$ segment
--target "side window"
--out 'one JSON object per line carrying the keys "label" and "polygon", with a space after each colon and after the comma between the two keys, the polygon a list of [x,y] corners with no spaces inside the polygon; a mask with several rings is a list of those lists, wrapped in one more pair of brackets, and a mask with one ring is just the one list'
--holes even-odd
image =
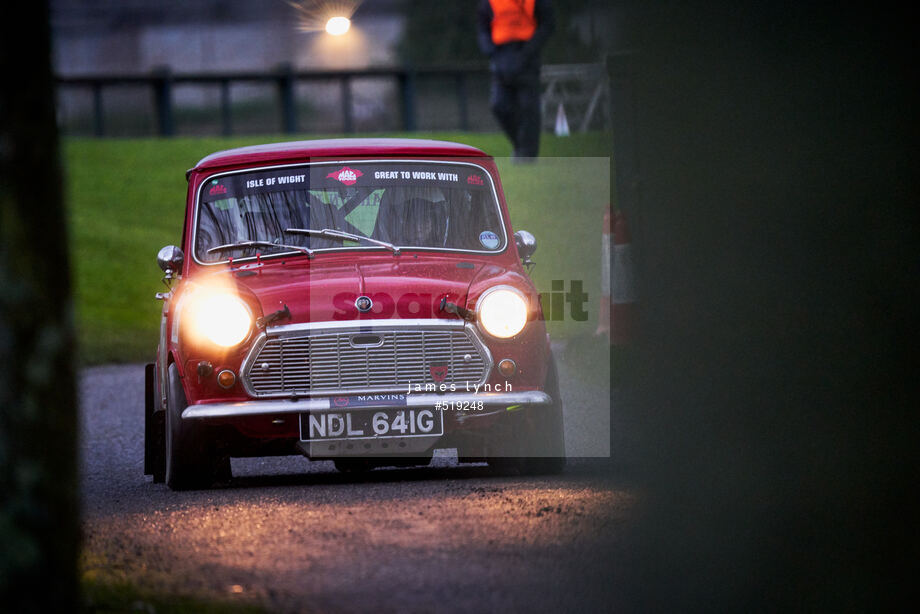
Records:
{"label": "side window", "polygon": [[196,251],[202,258],[206,257],[207,250],[216,246],[236,242],[245,232],[237,199],[230,198],[228,199],[216,200],[200,206],[197,237],[196,242]]}

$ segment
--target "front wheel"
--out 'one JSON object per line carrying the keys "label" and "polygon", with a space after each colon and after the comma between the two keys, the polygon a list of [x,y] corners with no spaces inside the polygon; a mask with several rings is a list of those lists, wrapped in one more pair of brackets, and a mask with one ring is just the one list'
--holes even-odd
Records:
{"label": "front wheel", "polygon": [[172,490],[182,490],[208,488],[219,477],[230,476],[229,458],[216,457],[212,443],[202,428],[181,418],[181,414],[188,405],[176,365],[172,364],[168,367],[165,451],[165,482]]}
{"label": "front wheel", "polygon": [[153,483],[162,483],[165,479],[165,416],[163,411],[156,411],[158,396],[158,389],[156,381],[156,364],[146,364],[145,369],[145,399],[144,474],[153,476]]}
{"label": "front wheel", "polygon": [[563,405],[558,382],[558,376],[555,361],[551,355],[549,362],[544,390],[554,400],[551,404],[526,410],[513,422],[511,433],[495,446],[495,451],[492,457],[488,459],[489,465],[499,473],[544,474],[558,474],[565,468],[565,452]]}

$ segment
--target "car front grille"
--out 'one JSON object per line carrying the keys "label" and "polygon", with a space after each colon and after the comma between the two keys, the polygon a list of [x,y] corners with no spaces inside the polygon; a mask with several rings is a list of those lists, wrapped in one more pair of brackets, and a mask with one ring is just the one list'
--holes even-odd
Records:
{"label": "car front grille", "polygon": [[416,325],[410,327],[380,326],[345,327],[328,330],[313,328],[272,331],[256,344],[250,357],[244,364],[242,376],[244,384],[251,395],[257,397],[328,394],[359,394],[374,392],[416,390],[415,386],[442,383],[460,390],[484,382],[491,367],[491,355],[471,329],[450,321],[450,326]]}

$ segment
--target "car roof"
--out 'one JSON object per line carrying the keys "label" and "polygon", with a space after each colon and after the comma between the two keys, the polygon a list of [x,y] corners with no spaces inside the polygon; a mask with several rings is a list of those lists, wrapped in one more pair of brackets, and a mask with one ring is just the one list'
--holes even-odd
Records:
{"label": "car roof", "polygon": [[342,158],[376,156],[488,157],[488,155],[479,149],[468,145],[446,141],[398,138],[342,138],[274,143],[243,147],[216,152],[201,159],[189,172],[208,169],[256,163],[303,160],[309,158]]}

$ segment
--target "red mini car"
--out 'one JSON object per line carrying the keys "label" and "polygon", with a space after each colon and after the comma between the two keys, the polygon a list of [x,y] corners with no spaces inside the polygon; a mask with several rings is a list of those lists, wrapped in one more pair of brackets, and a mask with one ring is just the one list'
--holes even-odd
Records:
{"label": "red mini car", "polygon": [[171,291],[157,295],[164,301],[157,358],[146,370],[145,473],[175,489],[204,487],[230,477],[230,457],[303,454],[312,459],[331,459],[340,470],[429,463],[435,448],[456,448],[460,462],[475,460],[527,472],[558,472],[564,464],[563,416],[555,369],[537,292],[525,269],[536,246],[532,234],[513,231],[494,159],[474,147],[446,142],[399,139],[349,139],[299,142],[247,147],[211,154],[187,172],[188,192],[182,247],[166,246],[157,257]]}

